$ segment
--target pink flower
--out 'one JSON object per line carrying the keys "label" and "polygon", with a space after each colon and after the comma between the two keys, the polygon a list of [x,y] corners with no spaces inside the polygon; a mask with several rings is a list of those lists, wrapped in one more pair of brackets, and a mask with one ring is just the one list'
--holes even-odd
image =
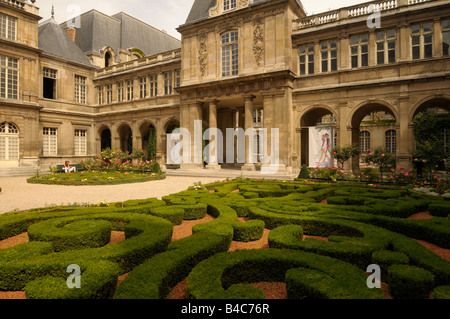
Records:
{"label": "pink flower", "polygon": [[384,154],[380,155],[383,157],[386,155]]}
{"label": "pink flower", "polygon": [[423,162],[424,163],[427,161],[424,159]]}

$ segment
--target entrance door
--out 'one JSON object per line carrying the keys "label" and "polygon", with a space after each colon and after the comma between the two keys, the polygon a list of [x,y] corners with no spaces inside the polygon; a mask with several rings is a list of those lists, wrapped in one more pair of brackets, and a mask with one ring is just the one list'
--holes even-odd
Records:
{"label": "entrance door", "polygon": [[6,167],[10,167],[19,166],[19,131],[16,125],[10,123],[4,122],[0,124],[0,166]]}

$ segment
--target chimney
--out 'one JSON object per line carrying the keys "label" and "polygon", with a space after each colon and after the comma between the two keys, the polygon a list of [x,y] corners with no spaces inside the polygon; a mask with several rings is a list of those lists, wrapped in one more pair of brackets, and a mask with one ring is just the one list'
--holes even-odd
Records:
{"label": "chimney", "polygon": [[71,26],[72,27],[67,27],[66,26],[65,31],[69,37],[70,37],[72,41],[75,41],[76,29],[75,27]]}

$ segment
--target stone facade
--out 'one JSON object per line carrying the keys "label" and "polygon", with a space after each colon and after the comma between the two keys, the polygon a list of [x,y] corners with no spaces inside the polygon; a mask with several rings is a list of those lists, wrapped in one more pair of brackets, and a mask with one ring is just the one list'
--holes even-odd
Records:
{"label": "stone facade", "polygon": [[[18,133],[0,132],[0,148],[7,155],[0,158],[0,166],[36,166],[47,167],[68,160],[75,163],[98,154],[104,146],[127,151],[146,149],[148,132],[152,126],[156,130],[157,160],[162,164],[166,163],[166,138],[169,127],[179,126],[193,132],[196,121],[202,121],[204,128],[233,129],[267,128],[267,156],[273,149],[270,128],[278,128],[278,167],[279,172],[297,173],[302,164],[308,164],[308,127],[319,125],[328,117],[336,130],[335,142],[340,145],[360,143],[361,131],[370,131],[372,146],[384,146],[387,132],[395,131],[395,150],[399,165],[410,167],[413,148],[412,120],[418,112],[430,108],[448,113],[450,104],[450,51],[450,4],[442,0],[379,0],[316,15],[307,15],[298,0],[210,1],[196,0],[187,21],[178,28],[181,35],[179,48],[148,55],[136,48],[114,48],[112,44],[96,51],[82,52],[92,61],[87,64],[81,60],[57,55],[57,49],[39,48],[40,31],[38,9],[26,1],[1,0],[0,13],[13,21],[15,36],[10,40],[6,34],[0,34],[0,56],[19,65],[6,72],[8,82],[17,73],[17,96],[13,91],[0,96],[0,123],[11,123],[17,127]],[[206,168],[237,167],[254,171],[255,166],[250,155],[251,141],[248,137],[245,143],[245,163],[237,164],[223,163],[214,155]],[[181,165],[182,169],[203,168],[203,164],[193,161],[202,157],[202,147],[192,147],[183,154],[188,163]],[[49,21],[67,33],[67,40],[79,43],[80,30]],[[366,123],[367,117],[379,113],[391,120],[383,126]],[[356,157],[348,168],[358,168],[359,162]],[[161,41],[175,42],[159,34]]]}

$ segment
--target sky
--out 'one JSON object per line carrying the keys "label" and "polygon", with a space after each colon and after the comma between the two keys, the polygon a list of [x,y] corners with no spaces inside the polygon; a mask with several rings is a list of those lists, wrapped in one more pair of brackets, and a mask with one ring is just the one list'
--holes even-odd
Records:
{"label": "sky", "polygon": [[[163,30],[175,38],[180,39],[180,35],[175,29],[185,22],[194,1],[195,0],[98,0],[94,1],[90,0],[37,0],[35,4],[40,10],[40,16],[45,20],[50,19],[52,6],[53,2],[55,6],[55,18],[57,22],[62,23],[92,9],[95,9],[108,15],[112,15],[122,11],[158,29]],[[315,0],[302,0],[304,8],[309,15],[365,2],[368,0],[341,0],[337,1],[323,0],[319,1]]]}

